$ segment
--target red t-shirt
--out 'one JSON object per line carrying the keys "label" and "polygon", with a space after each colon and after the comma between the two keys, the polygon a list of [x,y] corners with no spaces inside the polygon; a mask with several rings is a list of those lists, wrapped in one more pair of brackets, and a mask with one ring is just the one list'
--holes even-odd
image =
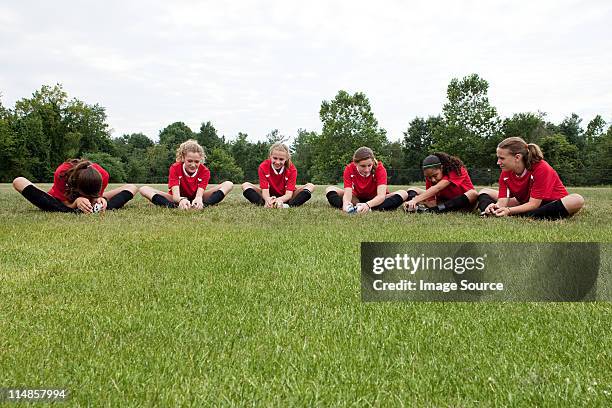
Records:
{"label": "red t-shirt", "polygon": [[377,168],[373,169],[370,175],[366,177],[363,176],[358,172],[356,164],[353,162],[346,166],[343,177],[344,181],[344,188],[352,188],[352,192],[354,196],[361,200],[370,200],[376,196],[378,185],[387,185],[387,172],[381,161],[378,161]]}
{"label": "red t-shirt", "polygon": [[[436,201],[447,201],[459,196],[470,190],[474,189],[474,188],[467,170],[465,167],[461,167],[461,174],[458,174],[455,170],[451,170],[448,175],[443,175],[442,180],[447,180],[451,183],[436,195]],[[430,180],[426,178],[426,190],[432,187]]]}
{"label": "red t-shirt", "polygon": [[526,172],[520,176],[511,171],[502,171],[499,180],[499,198],[515,197],[520,203],[527,203],[531,197],[545,201],[551,201],[566,197],[568,193],[561,181],[556,171],[545,161],[541,160],[532,166],[531,170]]}
{"label": "red t-shirt", "polygon": [[200,164],[197,170],[194,174],[190,175],[185,172],[183,162],[177,162],[172,164],[169,170],[168,185],[170,194],[172,194],[172,187],[179,186],[180,190],[180,196],[188,198],[190,200],[194,199],[198,188],[206,189],[207,186],[210,179],[210,171],[205,165]]}
{"label": "red t-shirt", "polygon": [[[54,177],[54,183],[48,193],[52,196],[63,202],[71,202],[66,195],[67,185],[67,177],[65,177],[65,172],[71,169],[74,165],[69,162],[64,162],[55,170]],[[99,194],[101,197],[109,181],[109,176],[108,172],[96,163],[92,163],[91,166],[101,174],[102,178],[102,186]]]}
{"label": "red t-shirt", "polygon": [[261,163],[258,170],[260,189],[269,189],[272,196],[282,196],[288,191],[295,191],[297,176],[297,170],[293,163],[287,168],[286,166],[283,168],[281,173],[277,174],[273,168],[270,159],[267,159]]}

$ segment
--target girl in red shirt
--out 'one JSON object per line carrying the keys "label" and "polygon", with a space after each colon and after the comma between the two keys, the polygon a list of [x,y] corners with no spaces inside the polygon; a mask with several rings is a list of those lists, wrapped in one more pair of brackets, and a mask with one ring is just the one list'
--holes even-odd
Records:
{"label": "girl in red shirt", "polygon": [[333,207],[341,209],[348,213],[363,213],[373,210],[392,210],[399,207],[407,197],[407,191],[399,190],[390,194],[387,187],[387,172],[382,163],[376,159],[372,150],[367,147],[361,147],[354,152],[352,163],[348,164],[344,171],[344,190],[332,185],[326,189],[326,196],[328,201]]}
{"label": "girl in red shirt", "polygon": [[482,216],[493,215],[499,217],[514,215],[526,216],[538,219],[556,219],[568,217],[579,211],[584,205],[584,198],[577,194],[568,194],[557,173],[544,159],[540,148],[535,144],[527,144],[521,137],[511,137],[502,141],[497,148],[497,163],[502,169],[499,181],[499,190],[484,189],[479,192],[478,206]]}
{"label": "girl in red shirt", "polygon": [[43,211],[58,212],[74,212],[91,213],[122,208],[137,193],[138,189],[135,185],[130,184],[105,192],[109,179],[109,173],[96,163],[80,159],[72,159],[61,164],[54,172],[54,183],[48,192],[42,191],[27,179],[23,177],[17,177],[13,182],[13,187],[29,201]]}
{"label": "girl in red shirt", "polygon": [[296,188],[297,170],[291,161],[291,157],[289,148],[281,142],[277,142],[270,147],[269,158],[263,161],[258,168],[259,182],[259,187],[247,182],[242,184],[243,196],[252,203],[257,205],[261,205],[267,208],[287,208],[300,206],[309,200],[314,189],[313,183],[308,183],[302,187]]}
{"label": "girl in red shirt", "polygon": [[176,152],[176,162],[169,167],[168,193],[160,191],[148,186],[141,187],[140,192],[144,197],[156,205],[169,208],[190,209],[201,209],[207,206],[219,203],[233,189],[233,182],[225,181],[205,192],[210,178],[210,171],[204,164],[205,154],[203,149],[196,140],[191,139],[181,143]]}
{"label": "girl in red shirt", "polygon": [[433,212],[440,213],[474,208],[478,195],[473,186],[467,170],[460,159],[442,152],[436,152],[424,159],[422,166],[426,182],[426,190],[414,187],[409,188],[407,192],[408,198],[403,208],[408,212]]}

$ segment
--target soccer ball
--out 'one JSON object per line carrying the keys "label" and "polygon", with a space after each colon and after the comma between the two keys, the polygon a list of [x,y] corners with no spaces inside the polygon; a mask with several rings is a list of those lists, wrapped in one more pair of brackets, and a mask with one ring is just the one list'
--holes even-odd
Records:
{"label": "soccer ball", "polygon": [[93,207],[93,213],[97,213],[101,212],[103,207],[101,203],[95,203]]}

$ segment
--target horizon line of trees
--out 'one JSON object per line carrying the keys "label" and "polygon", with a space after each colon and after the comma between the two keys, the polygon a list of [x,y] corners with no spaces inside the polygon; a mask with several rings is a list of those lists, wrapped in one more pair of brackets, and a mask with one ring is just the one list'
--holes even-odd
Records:
{"label": "horizon line of trees", "polygon": [[[413,118],[408,124],[402,140],[391,142],[373,114],[368,98],[363,92],[349,93],[341,89],[332,100],[322,100],[319,113],[323,128],[320,133],[300,128],[290,144],[293,161],[298,169],[298,182],[337,183],[356,149],[361,146],[370,146],[388,169],[390,184],[406,184],[423,179],[420,164],[423,158],[435,151],[443,151],[462,158],[475,183],[490,184],[496,181],[500,171],[496,165],[495,148],[500,141],[509,136],[519,136],[542,147],[546,160],[558,171],[564,183],[571,185],[612,184],[612,127],[598,114],[583,127],[581,118],[573,113],[558,124],[547,121],[545,112],[522,112],[502,119],[487,98],[489,83],[475,74],[459,79],[451,79],[447,89],[447,99],[440,114]],[[13,108],[5,108],[0,101],[0,182],[9,182],[17,176],[24,176],[35,182],[51,182],[55,168],[69,158],[84,157],[100,164],[110,172],[111,182],[166,183],[169,166],[174,162],[176,147],[186,139],[196,139],[205,149],[213,183],[224,180],[257,182],[257,167],[268,155],[269,146],[276,141],[287,142],[290,138],[273,129],[263,141],[251,142],[246,133],[240,132],[231,141],[219,135],[211,121],[202,122],[197,133],[182,122],[174,122],[160,131],[159,140],[155,142],[142,133],[126,134],[112,139],[104,107],[97,104],[90,105],[75,98],[70,99],[60,83],[53,86],[43,86],[30,97],[18,100]]]}

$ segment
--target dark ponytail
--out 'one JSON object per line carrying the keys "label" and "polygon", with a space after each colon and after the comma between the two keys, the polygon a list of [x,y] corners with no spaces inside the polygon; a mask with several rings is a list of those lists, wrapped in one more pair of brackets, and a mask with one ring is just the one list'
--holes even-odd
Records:
{"label": "dark ponytail", "polygon": [[60,175],[60,179],[64,180],[66,184],[66,195],[70,202],[81,196],[90,197],[98,197],[102,188],[102,175],[93,167],[91,162],[87,160],[77,159],[71,159],[66,162],[72,164],[72,167]]}

